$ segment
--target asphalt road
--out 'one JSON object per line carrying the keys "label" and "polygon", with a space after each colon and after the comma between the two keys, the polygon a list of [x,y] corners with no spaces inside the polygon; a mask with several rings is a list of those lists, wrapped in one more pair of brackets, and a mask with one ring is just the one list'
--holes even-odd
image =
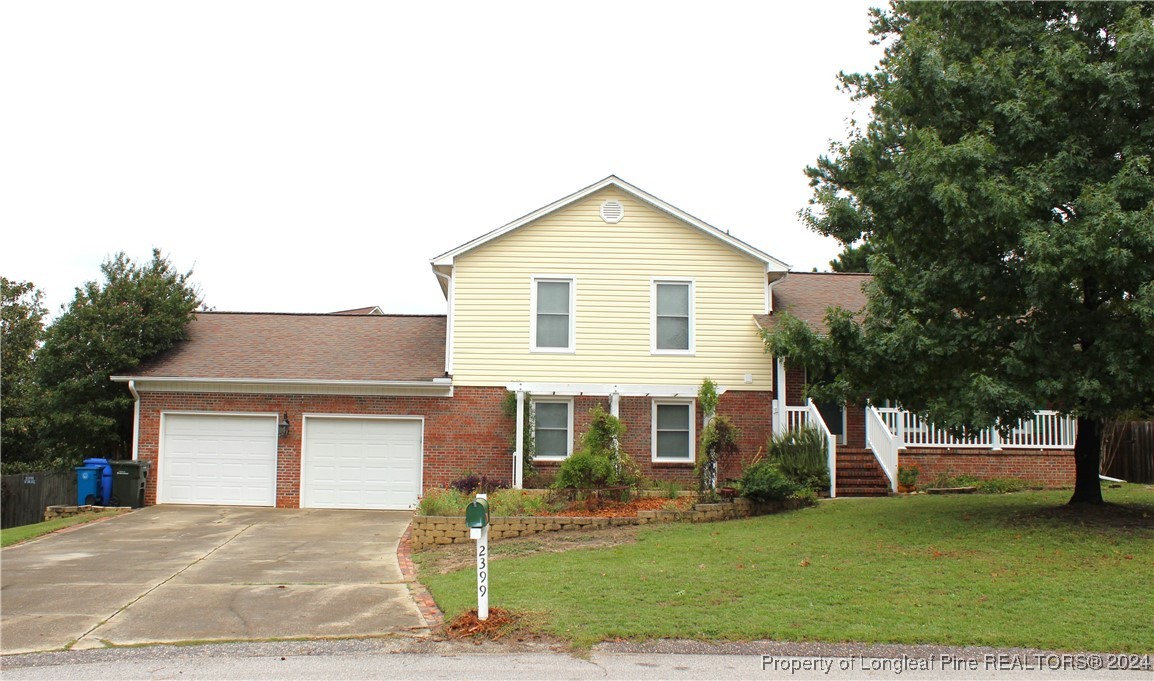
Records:
{"label": "asphalt road", "polygon": [[[163,646],[7,656],[0,661],[4,679],[223,679],[627,679],[635,681],[654,679],[950,679],[1153,679],[1150,656],[1118,656],[972,648],[952,649],[935,647],[859,646],[848,644],[793,644],[754,642],[716,645],[702,642],[663,641],[645,644],[604,644],[585,654],[573,654],[554,645],[536,643],[484,644],[407,639],[356,640],[228,644],[185,647]],[[1135,662],[1145,669],[1107,670],[1095,666],[1135,666]]]}

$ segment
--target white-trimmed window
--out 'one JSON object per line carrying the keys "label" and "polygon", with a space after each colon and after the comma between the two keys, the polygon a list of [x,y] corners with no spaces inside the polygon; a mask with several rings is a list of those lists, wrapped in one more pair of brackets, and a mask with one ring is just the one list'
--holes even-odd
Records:
{"label": "white-trimmed window", "polygon": [[695,431],[694,422],[695,402],[691,400],[655,400],[653,404],[652,425],[652,460],[658,462],[672,462],[693,463],[695,459],[694,455]]}
{"label": "white-trimmed window", "polygon": [[694,352],[694,282],[688,279],[656,279],[652,281],[651,308],[651,352],[661,354],[690,354]]}
{"label": "white-trimmed window", "polygon": [[569,399],[533,399],[535,458],[543,460],[560,460],[565,458],[572,452],[573,432],[573,401]]}
{"label": "white-trimmed window", "polygon": [[570,277],[534,277],[532,281],[532,295],[531,350],[543,352],[574,352],[574,298],[574,279]]}

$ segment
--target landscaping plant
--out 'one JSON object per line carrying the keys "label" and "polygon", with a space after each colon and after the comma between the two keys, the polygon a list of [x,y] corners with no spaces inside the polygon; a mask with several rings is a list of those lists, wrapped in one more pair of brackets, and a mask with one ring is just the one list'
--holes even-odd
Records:
{"label": "landscaping plant", "polygon": [[771,461],[762,461],[749,466],[745,469],[740,480],[741,495],[755,502],[762,503],[787,499],[804,489],[789,478]]}
{"label": "landscaping plant", "polygon": [[786,432],[771,437],[767,446],[767,460],[775,465],[785,476],[799,487],[819,492],[828,490],[830,486],[826,436],[819,429],[807,426],[800,429]]}
{"label": "landscaping plant", "polygon": [[589,428],[581,437],[580,448],[563,462],[559,469],[553,485],[555,489],[586,490],[615,486],[636,487],[641,479],[640,471],[633,459],[620,450],[619,443],[624,427],[618,418],[608,413],[598,404],[590,411],[591,421]]}

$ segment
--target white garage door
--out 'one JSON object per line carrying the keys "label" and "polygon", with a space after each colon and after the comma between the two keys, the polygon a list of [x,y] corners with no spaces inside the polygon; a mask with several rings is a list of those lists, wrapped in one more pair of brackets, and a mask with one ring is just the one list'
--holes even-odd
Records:
{"label": "white garage door", "polygon": [[277,449],[277,419],[275,415],[259,416],[180,414],[165,414],[161,449],[159,503],[271,506],[275,505],[275,492]]}
{"label": "white garage door", "polygon": [[302,457],[302,507],[313,508],[378,509],[407,509],[414,508],[421,490],[422,440],[423,423],[416,419],[358,418],[323,417],[305,417],[304,451]]}

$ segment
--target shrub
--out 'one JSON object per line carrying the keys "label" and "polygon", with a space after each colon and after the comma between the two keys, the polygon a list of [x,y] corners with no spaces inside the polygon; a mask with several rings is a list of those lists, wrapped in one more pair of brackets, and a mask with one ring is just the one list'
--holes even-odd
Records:
{"label": "shrub", "polygon": [[767,461],[762,461],[746,468],[743,473],[740,485],[742,495],[752,501],[762,503],[786,499],[803,489],[780,471],[774,463]]}
{"label": "shrub", "polygon": [[827,441],[824,433],[814,427],[807,427],[787,432],[772,437],[767,444],[767,461],[775,464],[782,474],[799,486],[818,492],[827,491],[830,485],[830,474],[828,466]]}
{"label": "shrub", "polygon": [[504,489],[493,493],[489,498],[491,517],[522,516],[531,516],[548,514],[554,510],[545,494],[536,494],[514,489]]}
{"label": "shrub", "polygon": [[487,478],[485,475],[478,475],[474,473],[470,473],[465,476],[452,481],[448,487],[470,495],[478,493],[488,494],[492,494],[498,490],[507,488],[510,486],[507,482],[500,480]]}
{"label": "shrub", "polygon": [[900,485],[911,487],[915,487],[920,473],[920,467],[916,466],[899,466],[898,475],[898,481]]}
{"label": "shrub", "polygon": [[619,450],[619,440],[624,428],[617,417],[605,412],[601,405],[597,405],[590,411],[591,422],[588,430],[582,435],[580,449],[562,463],[552,486],[557,489],[592,489],[601,487],[620,486],[636,487],[641,481],[640,469],[630,456]]}
{"label": "shrub", "polygon": [[608,457],[592,452],[583,450],[575,453],[564,461],[558,471],[553,486],[562,489],[589,489],[611,486],[616,476],[612,463]]}
{"label": "shrub", "polygon": [[419,514],[429,516],[449,516],[464,515],[465,509],[472,499],[472,495],[464,493],[456,489],[448,488],[429,489],[420,500],[418,506]]}

